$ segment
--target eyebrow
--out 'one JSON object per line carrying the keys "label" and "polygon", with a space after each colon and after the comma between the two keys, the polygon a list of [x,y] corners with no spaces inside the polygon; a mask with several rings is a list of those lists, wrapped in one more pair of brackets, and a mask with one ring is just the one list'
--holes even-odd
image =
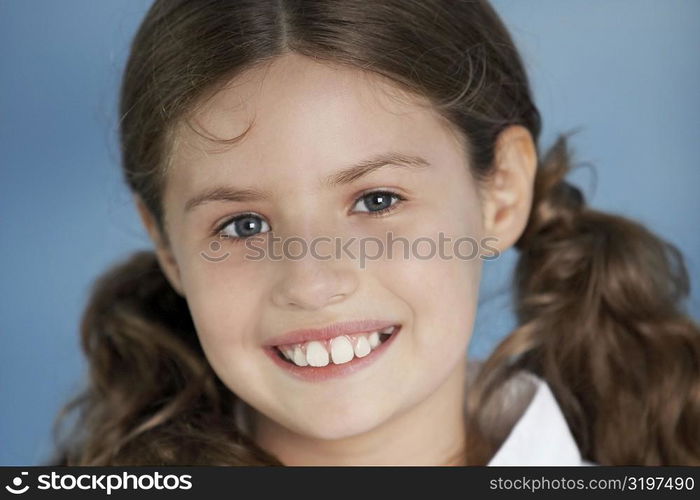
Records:
{"label": "eyebrow", "polygon": [[[412,169],[423,169],[429,167],[430,163],[425,159],[419,156],[392,152],[375,155],[354,165],[342,169],[321,180],[321,185],[327,188],[333,188],[349,184],[364,176],[383,167],[391,166]],[[243,189],[225,186],[208,188],[190,199],[185,203],[185,213],[198,206],[211,201],[248,202],[270,199],[272,197],[269,191],[247,188]]]}

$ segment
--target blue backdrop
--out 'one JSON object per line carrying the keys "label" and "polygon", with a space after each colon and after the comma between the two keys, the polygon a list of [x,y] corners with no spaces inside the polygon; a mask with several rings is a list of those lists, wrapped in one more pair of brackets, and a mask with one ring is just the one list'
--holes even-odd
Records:
{"label": "blue backdrop", "polygon": [[[116,129],[117,89],[131,38],[151,2],[144,0],[27,0],[0,0],[0,465],[35,465],[49,453],[51,423],[60,405],[79,388],[86,367],[78,343],[78,324],[92,280],[115,260],[133,250],[150,246],[120,176]],[[689,0],[537,0],[493,0],[521,48],[545,124],[540,145],[547,148],[558,132],[582,127],[572,142],[579,162],[595,165],[595,174],[583,167],[570,177],[583,188],[593,206],[637,218],[684,251],[695,288],[687,309],[696,318],[700,317],[700,223],[700,168],[700,57],[700,2]],[[481,303],[470,355],[485,356],[514,325],[508,289],[515,254],[513,250],[486,264]]]}

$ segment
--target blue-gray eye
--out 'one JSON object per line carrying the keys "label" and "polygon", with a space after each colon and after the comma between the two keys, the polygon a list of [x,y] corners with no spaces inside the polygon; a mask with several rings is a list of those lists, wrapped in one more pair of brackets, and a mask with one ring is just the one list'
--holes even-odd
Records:
{"label": "blue-gray eye", "polygon": [[236,217],[224,223],[224,224],[219,231],[222,235],[233,238],[246,238],[263,232],[263,229],[270,230],[269,224],[257,215],[253,214],[244,214],[244,215]]}
{"label": "blue-gray eye", "polygon": [[382,214],[391,211],[398,203],[392,203],[393,200],[404,201],[403,197],[390,191],[372,191],[361,196],[357,201],[355,205],[356,207],[361,202],[366,208],[366,210],[357,210],[361,212],[367,212],[371,215]]}

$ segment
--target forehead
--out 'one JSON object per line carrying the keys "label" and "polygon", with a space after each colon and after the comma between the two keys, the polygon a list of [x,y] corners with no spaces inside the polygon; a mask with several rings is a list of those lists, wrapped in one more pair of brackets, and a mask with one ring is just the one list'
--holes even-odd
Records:
{"label": "forehead", "polygon": [[460,139],[448,122],[434,111],[426,100],[409,94],[378,75],[357,69],[321,62],[302,56],[289,54],[248,71],[231,80],[225,87],[204,101],[189,116],[190,124],[205,135],[224,139],[236,137],[247,131],[240,140],[230,145],[216,144],[181,123],[176,128],[168,176],[193,187],[203,185],[235,175],[237,181],[247,183],[261,178],[286,184],[306,175],[317,177],[320,172],[329,172],[374,153],[399,150],[405,153],[427,156],[460,145]]}

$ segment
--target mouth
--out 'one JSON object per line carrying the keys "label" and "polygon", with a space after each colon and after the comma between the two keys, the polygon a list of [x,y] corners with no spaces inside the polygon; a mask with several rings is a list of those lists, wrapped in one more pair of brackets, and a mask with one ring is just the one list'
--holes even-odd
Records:
{"label": "mouth", "polygon": [[332,338],[321,340],[314,340],[298,343],[269,346],[265,349],[277,364],[301,378],[318,380],[342,375],[353,372],[370,363],[391,344],[401,328],[400,323],[379,330],[360,333],[340,335]]}

